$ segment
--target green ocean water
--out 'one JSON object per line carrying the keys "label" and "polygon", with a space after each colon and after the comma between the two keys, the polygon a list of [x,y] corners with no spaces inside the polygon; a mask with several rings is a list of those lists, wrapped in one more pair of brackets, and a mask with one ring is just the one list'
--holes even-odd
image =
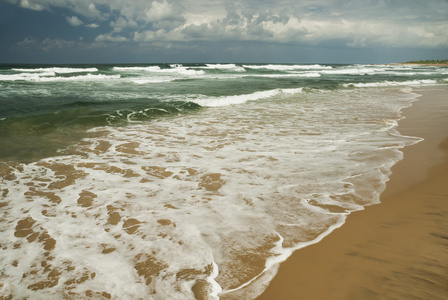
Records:
{"label": "green ocean water", "polygon": [[351,89],[357,86],[374,87],[446,83],[447,68],[409,66],[343,65],[283,65],[231,64],[162,64],[152,65],[0,65],[0,158],[13,160],[30,159],[52,155],[83,136],[86,129],[104,125],[121,126],[136,122],[149,122],[155,119],[194,112],[206,106],[225,105],[226,99],[230,102],[263,101],[282,89],[304,89],[307,93],[345,89]]}

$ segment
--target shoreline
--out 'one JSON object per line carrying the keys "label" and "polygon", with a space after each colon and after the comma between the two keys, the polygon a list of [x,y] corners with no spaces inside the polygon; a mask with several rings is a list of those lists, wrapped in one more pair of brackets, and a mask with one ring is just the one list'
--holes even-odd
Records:
{"label": "shoreline", "polygon": [[448,103],[446,99],[447,85],[415,89],[417,93],[423,95],[411,107],[403,110],[404,119],[399,122],[398,130],[404,135],[417,136],[425,139],[421,142],[403,149],[404,159],[393,166],[386,189],[381,196],[381,204],[366,207],[365,210],[352,213],[341,228],[337,229],[318,243],[296,251],[281,265],[277,274],[266,289],[257,299],[410,299],[442,299],[448,296],[448,254],[445,250],[448,246],[448,237],[446,233],[448,226],[448,213],[446,209],[448,201],[448,134]]}

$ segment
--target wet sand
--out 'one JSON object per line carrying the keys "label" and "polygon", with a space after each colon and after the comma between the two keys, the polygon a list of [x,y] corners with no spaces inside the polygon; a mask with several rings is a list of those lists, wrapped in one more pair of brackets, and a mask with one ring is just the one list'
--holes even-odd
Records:
{"label": "wet sand", "polygon": [[404,159],[394,166],[386,189],[381,198],[381,204],[368,207],[349,216],[345,224],[318,243],[297,251],[285,262],[281,265],[278,273],[266,290],[258,299],[388,299],[448,299],[448,86],[438,86],[429,88],[421,88],[416,91],[423,95],[412,107],[404,110],[403,114],[407,118],[400,121],[398,129],[404,135],[424,137],[424,141],[404,149]]}

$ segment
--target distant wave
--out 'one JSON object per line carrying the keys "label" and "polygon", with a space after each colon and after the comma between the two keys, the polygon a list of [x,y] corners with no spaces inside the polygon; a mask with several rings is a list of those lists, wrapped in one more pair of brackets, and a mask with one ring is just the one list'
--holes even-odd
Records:
{"label": "distant wave", "polygon": [[292,73],[280,74],[248,74],[247,76],[257,77],[276,78],[298,77],[321,77],[321,74],[318,72],[290,72]]}
{"label": "distant wave", "polygon": [[158,66],[138,67],[113,67],[113,70],[116,71],[126,72],[133,71],[141,71],[157,73],[177,74],[186,75],[200,75],[205,74],[205,72],[201,70],[193,70],[189,68],[179,65],[180,66],[176,66],[169,68],[162,68]]}
{"label": "distant wave", "polygon": [[202,67],[200,68],[209,69],[224,70],[238,72],[246,72],[246,70],[245,68],[241,66],[237,66],[236,64],[206,64],[206,67]]}
{"label": "distant wave", "polygon": [[113,70],[116,71],[140,71],[155,72],[160,70],[162,69],[158,66],[149,66],[147,67],[113,67]]}
{"label": "distant wave", "polygon": [[11,70],[21,72],[41,73],[52,72],[62,74],[70,73],[89,72],[96,72],[100,71],[96,68],[74,68],[56,67],[53,67],[49,68],[14,68]]}
{"label": "distant wave", "polygon": [[332,69],[332,67],[330,66],[326,66],[317,64],[311,65],[280,65],[269,64],[265,65],[243,65],[244,68],[251,69],[264,69],[268,70],[285,71],[299,70],[310,69]]}
{"label": "distant wave", "polygon": [[0,75],[0,81],[21,81],[44,82],[55,82],[62,81],[60,82],[75,81],[90,81],[103,80],[118,79],[122,76],[118,75],[91,74],[75,76],[65,77],[56,76],[55,72],[43,72],[38,74],[32,73],[27,73],[7,75]]}
{"label": "distant wave", "polygon": [[421,85],[426,85],[437,84],[438,82],[437,80],[433,80],[427,79],[425,80],[416,80],[397,82],[399,81],[385,81],[381,82],[359,83],[350,83],[342,84],[342,86],[347,87],[356,87],[360,88],[365,87],[378,87],[399,86],[405,86],[412,85],[410,86]]}

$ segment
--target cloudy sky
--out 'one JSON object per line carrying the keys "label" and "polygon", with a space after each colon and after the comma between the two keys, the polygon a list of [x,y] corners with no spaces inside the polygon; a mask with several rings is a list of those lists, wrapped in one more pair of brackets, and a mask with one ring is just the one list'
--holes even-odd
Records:
{"label": "cloudy sky", "polygon": [[448,0],[238,0],[0,0],[0,63],[128,63],[197,62],[344,63],[384,63],[426,59],[448,59]]}

